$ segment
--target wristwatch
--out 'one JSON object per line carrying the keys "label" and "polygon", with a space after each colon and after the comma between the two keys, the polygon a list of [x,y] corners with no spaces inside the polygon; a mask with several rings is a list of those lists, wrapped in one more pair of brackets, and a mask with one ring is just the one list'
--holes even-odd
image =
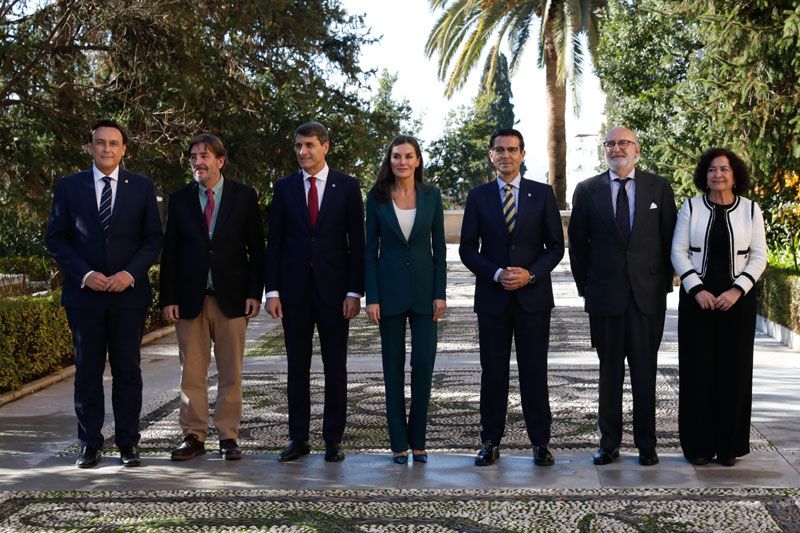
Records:
{"label": "wristwatch", "polygon": [[532,285],[535,284],[536,280],[535,274],[529,271],[529,277],[528,284]]}

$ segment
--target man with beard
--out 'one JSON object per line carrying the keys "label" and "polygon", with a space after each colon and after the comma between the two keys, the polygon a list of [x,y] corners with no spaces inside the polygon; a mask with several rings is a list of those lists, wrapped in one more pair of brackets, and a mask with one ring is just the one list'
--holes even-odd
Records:
{"label": "man with beard", "polygon": [[595,465],[609,464],[618,457],[622,434],[622,397],[626,357],[630,369],[633,398],[634,445],[639,449],[639,464],[646,466],[657,465],[655,414],[655,386],[658,349],[662,338],[666,305],[666,294],[672,290],[671,241],[676,218],[673,190],[665,178],[634,168],[641,152],[635,132],[623,127],[615,127],[607,133],[603,145],[609,170],[579,183],[575,191],[568,232],[570,264],[578,292],[585,300],[585,309],[589,314],[592,346],[596,348],[599,359],[599,397],[598,420],[601,436],[600,447],[592,459]]}
{"label": "man with beard", "polygon": [[170,196],[164,247],[161,261],[160,304],[168,321],[177,323],[176,329],[182,373],[179,421],[184,440],[171,454],[172,461],[184,461],[204,454],[209,415],[208,378],[212,341],[219,378],[214,413],[214,423],[219,440],[219,452],[223,459],[234,460],[242,458],[237,441],[242,409],[242,368],[248,319],[259,315],[263,285],[263,230],[255,189],[223,177],[221,171],[226,161],[226,151],[220,139],[205,132],[190,140],[189,158],[194,180]]}

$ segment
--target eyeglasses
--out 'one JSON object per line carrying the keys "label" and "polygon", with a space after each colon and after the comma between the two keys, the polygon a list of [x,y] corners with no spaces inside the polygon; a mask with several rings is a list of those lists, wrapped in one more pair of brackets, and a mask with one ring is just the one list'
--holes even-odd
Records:
{"label": "eyeglasses", "polygon": [[502,156],[505,152],[512,156],[520,153],[520,147],[507,147],[509,148],[501,147],[492,147],[491,152],[498,156]]}
{"label": "eyeglasses", "polygon": [[619,148],[623,150],[627,149],[631,145],[635,145],[636,142],[628,140],[621,140],[617,141],[606,141],[601,144],[607,149],[612,150],[616,144]]}

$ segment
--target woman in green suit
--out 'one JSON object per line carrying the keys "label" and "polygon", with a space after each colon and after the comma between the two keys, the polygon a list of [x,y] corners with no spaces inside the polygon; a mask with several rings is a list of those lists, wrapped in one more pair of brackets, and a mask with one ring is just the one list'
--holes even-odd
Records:
{"label": "woman in green suit", "polygon": [[[389,436],[394,462],[400,464],[407,463],[409,446],[416,462],[428,462],[425,447],[427,415],[437,342],[437,322],[445,310],[446,260],[441,193],[437,188],[423,183],[423,162],[418,140],[409,136],[398,136],[390,143],[375,184],[367,196],[365,285],[368,316],[380,329]],[[405,405],[405,346],[406,322],[411,326],[411,406],[407,417]]]}

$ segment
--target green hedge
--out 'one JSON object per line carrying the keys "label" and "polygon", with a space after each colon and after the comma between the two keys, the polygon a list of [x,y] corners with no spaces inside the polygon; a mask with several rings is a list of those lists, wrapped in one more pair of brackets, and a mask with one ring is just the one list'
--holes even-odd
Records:
{"label": "green hedge", "polygon": [[17,274],[26,274],[31,281],[49,281],[51,277],[51,273],[55,271],[56,265],[52,259],[47,257],[32,256],[34,257],[0,257],[0,273]]}
{"label": "green hedge", "polygon": [[795,270],[779,268],[769,266],[758,285],[758,313],[771,321],[784,326],[796,332],[800,332],[800,275]]}
{"label": "green hedge", "polygon": [[153,301],[147,312],[145,326],[146,333],[168,325],[168,323],[164,317],[159,306],[159,281],[160,269],[158,263],[150,268],[148,273],[148,277],[152,287]]}
{"label": "green hedge", "polygon": [[22,385],[71,364],[73,358],[72,341],[64,310],[60,304],[60,292],[43,297],[21,297],[0,299],[0,393],[16,389]]}
{"label": "green hedge", "polygon": [[[16,389],[24,384],[74,363],[71,335],[64,310],[60,303],[60,292],[56,291],[45,297],[30,297],[0,298],[0,393]],[[147,311],[145,326],[146,333],[167,325],[158,306],[159,269],[157,265],[150,269],[148,275],[153,288],[154,302]]]}

